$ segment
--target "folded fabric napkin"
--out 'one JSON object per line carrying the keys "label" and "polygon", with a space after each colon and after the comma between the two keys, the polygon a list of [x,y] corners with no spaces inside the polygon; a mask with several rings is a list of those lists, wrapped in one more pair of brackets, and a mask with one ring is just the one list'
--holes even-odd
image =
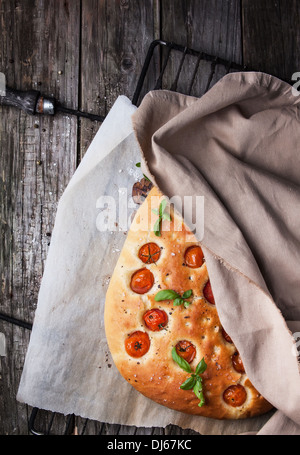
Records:
{"label": "folded fabric napkin", "polygon": [[[204,234],[202,244],[221,322],[227,332],[231,334],[240,353],[251,381],[264,397],[280,410],[281,418],[274,417],[268,428],[269,433],[286,431],[287,423],[283,423],[282,414],[289,419],[289,432],[300,434],[300,380],[295,341],[300,336],[299,325],[293,324],[293,334],[287,321],[300,321],[300,211],[299,96],[295,96],[290,85],[266,74],[249,72],[231,74],[225,77],[200,99],[169,92],[150,92],[133,116],[134,127],[143,155],[143,171],[168,197],[201,195],[205,197]],[[191,208],[187,207],[187,218],[191,219]]]}
{"label": "folded fabric napkin", "polygon": [[[298,150],[298,97],[294,96],[289,85],[267,75],[259,73],[236,73],[226,76],[200,99],[165,91],[150,92],[137,110],[125,96],[119,98],[101,127],[65,191],[59,203],[28,350],[17,398],[33,406],[66,414],[72,413],[105,422],[149,427],[175,424],[207,434],[300,434],[300,382],[296,339],[300,326],[299,278],[300,240],[299,192],[300,160]],[[130,199],[132,186],[143,174],[134,166],[137,161],[142,161],[142,170],[168,197],[204,195],[204,234],[201,239],[222,325],[235,341],[251,382],[275,407],[277,411],[261,417],[239,421],[221,421],[184,415],[154,403],[138,393],[119,374],[114,366],[106,343],[103,316],[106,289],[130,224],[130,216],[137,207]],[[99,215],[113,199],[119,222],[108,223],[106,230],[100,226]],[[125,224],[122,208],[127,204],[130,208]],[[188,207],[185,214],[191,220],[195,207]]]}

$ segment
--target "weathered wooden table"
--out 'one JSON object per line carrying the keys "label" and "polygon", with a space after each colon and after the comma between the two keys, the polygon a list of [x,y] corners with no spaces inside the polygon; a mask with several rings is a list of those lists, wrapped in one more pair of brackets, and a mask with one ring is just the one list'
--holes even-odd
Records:
{"label": "weathered wooden table", "polygon": [[[54,97],[66,106],[80,109],[105,116],[118,96],[122,93],[132,99],[148,48],[152,41],[159,38],[170,41],[263,71],[289,81],[300,68],[299,40],[300,3],[296,0],[45,0],[0,0],[0,72],[5,73],[7,85],[19,89],[35,89]],[[58,201],[71,177],[99,127],[101,123],[62,114],[35,117],[13,108],[0,106],[0,192],[1,250],[0,332],[2,343],[5,338],[6,347],[0,358],[0,434],[28,434],[28,422],[33,410],[15,400],[30,334],[30,326],[34,316],[39,288],[49,245]],[[79,434],[188,434],[192,432],[174,427],[148,429],[116,426],[75,418]],[[34,421],[34,428],[54,434],[62,434],[74,425],[75,419],[40,411]],[[162,66],[162,57],[153,58],[141,96],[154,87]],[[180,57],[171,59],[162,84],[163,88],[171,88],[180,62]],[[177,82],[176,90],[186,93],[190,90],[188,76],[196,64],[186,64]],[[204,70],[198,77],[190,94],[199,96],[203,87]],[[3,319],[3,315],[25,322],[22,326]],[[221,71],[214,79],[222,76]]]}

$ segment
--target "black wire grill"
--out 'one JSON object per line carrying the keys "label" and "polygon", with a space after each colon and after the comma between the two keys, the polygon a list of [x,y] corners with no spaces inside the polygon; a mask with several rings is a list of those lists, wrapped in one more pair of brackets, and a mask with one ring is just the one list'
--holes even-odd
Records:
{"label": "black wire grill", "polygon": [[[174,43],[161,40],[155,40],[150,44],[132,100],[133,105],[138,106],[146,93],[152,90],[164,89],[182,93],[186,95],[200,97],[205,93],[219,80],[225,75],[231,72],[242,71],[250,71],[247,67],[237,63]],[[34,435],[46,435],[57,434],[64,435],[77,434],[81,435],[88,434],[122,434],[122,426],[118,425],[113,426],[72,415],[65,416],[57,413],[46,411],[36,408],[32,408],[28,423],[29,431]],[[191,434],[191,430],[183,430],[175,426],[170,426],[165,429],[158,428],[144,429],[144,433],[149,430],[149,434],[163,435],[168,434]],[[12,324],[31,330],[32,324],[0,312],[0,319]],[[140,429],[135,427],[126,427],[126,434],[139,434]]]}
{"label": "black wire grill", "polygon": [[[199,50],[195,50],[172,42],[168,42],[161,40],[155,40],[151,44],[148,50],[136,88],[136,90],[132,99],[133,104],[138,106],[142,98],[147,91],[164,89],[179,92],[188,95],[199,97],[205,93],[220,79],[225,75],[231,72],[244,71],[250,71],[247,67],[241,64],[218,57]],[[154,80],[151,76],[154,62],[159,68],[159,76]]]}

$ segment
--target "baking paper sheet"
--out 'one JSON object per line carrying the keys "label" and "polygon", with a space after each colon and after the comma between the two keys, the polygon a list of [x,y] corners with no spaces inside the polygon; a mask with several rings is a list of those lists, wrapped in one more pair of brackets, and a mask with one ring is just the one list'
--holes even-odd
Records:
{"label": "baking paper sheet", "polygon": [[[170,424],[192,429],[202,434],[236,434],[258,431],[270,417],[271,413],[260,417],[238,421],[221,421],[187,415],[170,410],[149,400],[140,394],[120,376],[110,355],[106,340],[103,320],[105,296],[109,280],[125,240],[130,217],[137,207],[131,199],[132,185],[142,177],[141,170],[134,165],[140,161],[139,147],[132,129],[131,116],[136,109],[126,97],[121,96],[117,100],[95,137],[64,193],[59,203],[48,256],[40,290],[34,323],[19,389],[17,399],[35,407],[65,414],[72,414],[103,422],[142,427],[164,427]],[[100,230],[106,200],[108,204],[114,201],[117,218],[107,231]],[[124,213],[124,204],[130,208]],[[114,212],[114,207],[110,205],[110,210]]]}

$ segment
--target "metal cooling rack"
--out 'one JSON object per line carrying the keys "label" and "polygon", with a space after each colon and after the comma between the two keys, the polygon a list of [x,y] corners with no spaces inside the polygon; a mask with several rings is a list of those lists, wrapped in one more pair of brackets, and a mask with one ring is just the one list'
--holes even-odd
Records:
{"label": "metal cooling rack", "polygon": [[[225,75],[231,72],[242,71],[249,71],[249,68],[241,64],[218,57],[199,50],[195,50],[172,42],[168,42],[161,40],[155,40],[150,44],[132,100],[133,105],[138,106],[142,96],[145,94],[145,86],[149,87],[148,90],[154,90],[165,89],[199,97],[203,95],[211,86]],[[149,85],[150,68],[153,61],[158,61],[160,69],[159,75],[155,82],[151,80]],[[170,78],[170,69],[171,67],[173,77]]]}
{"label": "metal cooling rack", "polygon": [[[247,67],[237,63],[174,43],[161,40],[155,40],[150,44],[137,84],[135,92],[131,102],[138,107],[143,97],[148,91],[164,89],[182,93],[188,95],[200,97],[205,93],[219,80],[225,75],[231,72],[242,71],[250,71]],[[28,425],[30,433],[37,435],[51,435],[53,426],[61,428],[60,434],[66,435],[75,434],[109,434],[109,427],[105,424],[87,419],[83,419],[73,415],[64,416],[60,414],[33,408],[29,418]],[[191,434],[191,430],[182,430],[174,426],[170,426],[165,429],[153,428],[150,434]],[[31,330],[32,324],[7,315],[0,312],[0,319],[12,324]],[[114,435],[122,434],[122,428],[119,424],[113,428]],[[154,66],[159,68],[159,75],[153,82],[153,70]],[[138,434],[139,429],[130,427],[131,434]]]}

